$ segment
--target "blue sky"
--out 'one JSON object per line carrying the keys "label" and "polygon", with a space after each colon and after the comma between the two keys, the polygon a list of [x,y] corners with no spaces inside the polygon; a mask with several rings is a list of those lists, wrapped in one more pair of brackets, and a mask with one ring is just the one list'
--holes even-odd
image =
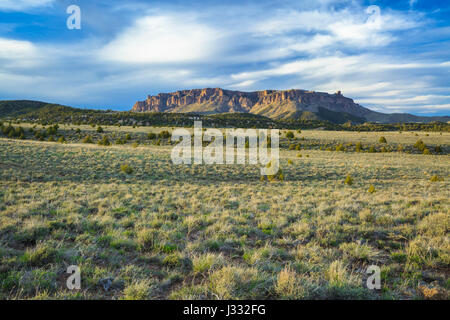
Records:
{"label": "blue sky", "polygon": [[[191,1],[49,0],[0,0],[0,99],[31,99],[60,103],[78,107],[110,108],[128,111],[136,100],[144,100],[146,95],[192,88],[217,87],[246,91],[269,89],[306,89],[333,93],[338,90],[362,105],[381,112],[406,112],[425,115],[450,115],[450,2],[442,0],[360,1],[356,0],[282,1]],[[74,4],[81,8],[81,30],[70,30],[66,27],[67,7]]]}

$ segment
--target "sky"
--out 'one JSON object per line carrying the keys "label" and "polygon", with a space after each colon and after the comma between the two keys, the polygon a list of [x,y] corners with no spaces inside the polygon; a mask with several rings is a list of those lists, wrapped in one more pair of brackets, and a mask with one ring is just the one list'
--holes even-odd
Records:
{"label": "sky", "polygon": [[[245,91],[272,89],[303,89],[333,93],[338,90],[358,103],[373,110],[387,113],[406,112],[421,115],[450,115],[450,0],[435,0],[365,1],[361,0],[275,1],[257,0],[198,1],[87,0],[0,0],[0,100],[28,99],[59,103],[76,107],[127,110],[138,100],[143,100],[149,95],[186,89],[212,87]],[[67,7],[77,4],[81,13],[81,29],[69,29]]]}

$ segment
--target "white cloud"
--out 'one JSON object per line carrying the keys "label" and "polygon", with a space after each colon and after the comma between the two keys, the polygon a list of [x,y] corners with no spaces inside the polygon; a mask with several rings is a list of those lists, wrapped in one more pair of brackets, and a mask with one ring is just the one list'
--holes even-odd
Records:
{"label": "white cloud", "polygon": [[379,7],[372,6],[366,11],[361,8],[352,10],[348,9],[337,11],[322,11],[316,10],[310,11],[280,10],[263,22],[258,23],[251,28],[256,36],[268,38],[273,38],[280,43],[280,38],[289,49],[296,52],[320,53],[324,48],[331,47],[346,46],[362,48],[384,47],[397,39],[392,35],[392,31],[406,30],[418,27],[421,23],[419,18],[413,15],[407,16],[396,13],[380,11]]}
{"label": "white cloud", "polygon": [[44,7],[50,6],[54,1],[55,0],[1,0],[0,3],[0,10],[4,10],[19,11],[29,9],[31,8]]}
{"label": "white cloud", "polygon": [[100,51],[100,58],[105,60],[126,63],[180,63],[200,61],[212,56],[219,44],[218,39],[219,33],[207,25],[202,25],[193,18],[180,15],[160,15],[158,16],[149,16],[139,19],[130,27],[126,29]]}
{"label": "white cloud", "polygon": [[[34,98],[70,104],[83,103],[130,107],[135,100],[144,98],[148,93],[197,87],[221,87],[240,90],[281,89],[295,88],[329,92],[340,90],[347,96],[367,107],[381,111],[405,110],[420,112],[433,108],[440,111],[448,109],[448,74],[450,63],[447,58],[430,58],[430,48],[415,47],[415,51],[423,54],[413,55],[406,52],[407,43],[403,43],[401,48],[396,47],[396,39],[407,42],[400,31],[415,29],[423,23],[416,12],[401,13],[384,9],[379,17],[374,10],[369,14],[360,5],[351,5],[339,10],[326,6],[335,4],[335,0],[322,0],[320,9],[301,11],[294,8],[287,10],[260,10],[250,7],[244,10],[221,11],[213,6],[200,14],[186,11],[143,11],[130,23],[105,43],[105,38],[93,38],[71,45],[66,41],[58,43],[34,43],[27,41],[0,38],[0,97]],[[24,5],[51,4],[53,1],[3,1],[0,6]],[[432,27],[427,34],[420,32],[422,39],[432,38]]]}

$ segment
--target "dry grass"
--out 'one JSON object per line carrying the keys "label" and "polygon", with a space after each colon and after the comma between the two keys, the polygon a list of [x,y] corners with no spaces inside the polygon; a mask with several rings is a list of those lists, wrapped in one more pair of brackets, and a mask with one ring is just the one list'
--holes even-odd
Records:
{"label": "dry grass", "polygon": [[[373,299],[448,298],[450,254],[449,173],[449,155],[428,155],[397,153],[365,153],[307,150],[300,159],[298,150],[281,150],[281,161],[285,181],[260,181],[258,166],[193,166],[173,165],[170,159],[171,146],[140,145],[134,148],[131,144],[106,147],[96,145],[0,139],[0,299],[32,298],[177,299],[241,299],[246,298],[291,299],[365,298]],[[337,143],[377,144],[381,135],[390,143],[413,145],[419,137],[407,132],[376,133],[328,132],[309,130],[301,133],[307,139]],[[82,274],[82,290],[73,292],[65,288],[66,267],[73,264],[80,266]],[[365,288],[366,268],[373,263],[382,269],[382,291],[372,291]],[[449,134],[417,133],[426,144],[439,144],[448,149]],[[147,134],[148,128],[105,127],[105,132],[115,131]],[[127,163],[133,170],[126,174],[120,167]],[[351,185],[343,183],[349,174],[354,181]],[[105,279],[111,279],[107,291],[104,286]],[[84,126],[83,130],[95,132],[95,128]],[[436,181],[429,181],[434,176],[443,177]],[[156,134],[165,128],[153,128]],[[367,192],[372,184],[376,192]]]}

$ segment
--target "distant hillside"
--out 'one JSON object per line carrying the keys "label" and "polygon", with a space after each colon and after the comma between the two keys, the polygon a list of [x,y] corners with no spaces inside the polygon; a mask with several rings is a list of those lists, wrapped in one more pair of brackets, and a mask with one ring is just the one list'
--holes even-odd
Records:
{"label": "distant hillside", "polygon": [[333,94],[295,89],[282,91],[276,90],[269,90],[250,92],[235,91],[218,88],[205,88],[179,91],[171,93],[161,93],[155,96],[148,96],[146,100],[136,102],[132,109],[133,112],[157,112],[180,113],[194,112],[206,114],[223,113],[249,113],[261,115],[274,119],[301,119],[306,117],[318,120],[326,120],[334,123],[341,124],[350,121],[354,123],[374,122],[387,123],[412,122],[431,122],[438,121],[445,122],[450,121],[450,117],[421,117],[408,114],[386,114],[373,111],[355,103],[352,99],[345,97],[339,92]]}
{"label": "distant hillside", "polygon": [[450,123],[443,122],[413,123],[404,122],[392,123],[369,123],[362,117],[358,117],[349,113],[332,111],[318,106],[317,112],[307,111],[297,111],[289,118],[282,118],[276,119],[261,115],[248,112],[225,112],[221,113],[207,112],[188,112],[184,113],[170,112],[141,112],[82,109],[36,101],[17,100],[19,101],[0,101],[0,122],[6,121],[39,123],[44,125],[51,124],[71,124],[75,125],[88,124],[93,126],[104,125],[157,126],[192,127],[195,120],[201,120],[204,127],[255,128],[306,129],[319,128],[327,130],[366,131],[390,131],[394,130],[407,131],[421,130],[426,131],[450,131]]}

